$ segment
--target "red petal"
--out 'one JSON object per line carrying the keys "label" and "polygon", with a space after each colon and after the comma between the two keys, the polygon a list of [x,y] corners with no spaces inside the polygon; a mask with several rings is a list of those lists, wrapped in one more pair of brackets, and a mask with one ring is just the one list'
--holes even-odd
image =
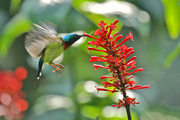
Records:
{"label": "red petal", "polygon": [[98,38],[96,38],[86,33],[84,33],[84,36],[94,39],[98,40]]}
{"label": "red petal", "polygon": [[126,101],[127,104],[131,104],[133,99],[134,98],[127,98]]}
{"label": "red petal", "polygon": [[[124,36],[120,35],[118,36],[117,36],[113,42],[114,45],[119,39],[120,39]],[[113,35],[113,37],[114,37],[114,36]]]}
{"label": "red petal", "polygon": [[129,78],[133,78],[133,75],[130,75]]}
{"label": "red petal", "polygon": [[134,90],[141,89],[145,89],[145,88],[149,89],[150,85],[150,84],[145,86],[137,85],[133,87],[127,88],[129,90]]}
{"label": "red petal", "polygon": [[104,75],[106,76],[101,76],[100,79],[103,80],[101,79],[111,78],[115,78],[111,76],[108,76]]}
{"label": "red petal", "polygon": [[129,32],[129,36],[128,34],[121,43],[117,44],[116,48],[117,47],[119,46],[130,39],[133,41],[133,34],[132,36],[131,32]]}
{"label": "red petal", "polygon": [[91,56],[91,60],[90,58],[89,62],[98,62],[96,61],[101,62],[106,62],[106,59],[100,58],[96,56]]}
{"label": "red petal", "polygon": [[140,102],[136,102],[134,101],[131,103],[134,107],[135,105],[136,104],[140,104]]}
{"label": "red petal", "polygon": [[88,41],[87,44],[92,44],[92,42]]}
{"label": "red petal", "polygon": [[130,66],[131,64],[131,66],[135,65],[136,62],[133,60],[129,61],[127,64],[126,62],[126,66]]}
{"label": "red petal", "polygon": [[106,81],[103,81],[102,84],[104,84],[105,89],[110,83]]}
{"label": "red petal", "polygon": [[93,64],[93,67],[95,67],[94,71],[98,70],[96,69],[99,68],[109,69],[109,67],[106,67],[101,65]]}
{"label": "red petal", "polygon": [[116,32],[113,36],[112,38],[113,38],[120,33]]}
{"label": "red petal", "polygon": [[110,28],[113,32],[114,28],[118,27],[113,23],[111,23]]}
{"label": "red petal", "polygon": [[98,91],[108,91],[113,93],[116,92],[120,92],[117,90],[110,90],[103,88],[98,88],[95,86]]}
{"label": "red petal", "polygon": [[128,71],[136,68],[136,66],[133,66],[127,69],[125,70]]}
{"label": "red petal", "polygon": [[112,107],[117,107],[119,105],[112,104]]}
{"label": "red petal", "polygon": [[98,22],[98,26],[100,26],[103,30],[104,28],[104,26],[108,24],[106,23],[104,23],[103,19],[99,24]]}
{"label": "red petal", "polygon": [[114,25],[118,22],[120,21],[117,19],[114,21]]}
{"label": "red petal", "polygon": [[117,105],[113,104],[112,107],[117,107],[118,109],[123,106],[121,105]]}
{"label": "red petal", "polygon": [[97,29],[94,33],[94,35],[100,36],[102,32],[101,33],[100,29]]}
{"label": "red petal", "polygon": [[108,52],[105,50],[100,50],[92,47],[88,47],[86,48],[90,51],[91,50],[103,52]]}
{"label": "red petal", "polygon": [[127,67],[129,63],[130,62],[137,58],[138,57],[134,56],[127,62],[126,63]]}
{"label": "red petal", "polygon": [[132,48],[134,47],[130,47],[126,49],[125,47],[123,55],[125,55],[129,52],[135,49]]}
{"label": "red petal", "polygon": [[123,59],[124,60],[129,56],[134,53],[134,50],[132,50],[126,55],[125,56]]}
{"label": "red petal", "polygon": [[134,83],[135,85],[136,83],[136,82],[132,80],[127,83],[128,84],[132,87]]}
{"label": "red petal", "polygon": [[129,73],[124,74],[124,76],[131,75],[131,74],[139,72],[139,71],[143,71],[143,68],[139,68],[134,71]]}

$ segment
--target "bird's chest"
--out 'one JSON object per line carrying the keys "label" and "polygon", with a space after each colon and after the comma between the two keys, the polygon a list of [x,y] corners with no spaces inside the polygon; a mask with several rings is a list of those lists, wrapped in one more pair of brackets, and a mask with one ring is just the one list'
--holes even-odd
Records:
{"label": "bird's chest", "polygon": [[46,47],[42,56],[43,61],[47,63],[52,63],[52,61],[58,57],[63,53],[64,49],[64,45],[62,44],[60,44],[56,42],[52,43],[54,42],[51,43],[46,46]]}

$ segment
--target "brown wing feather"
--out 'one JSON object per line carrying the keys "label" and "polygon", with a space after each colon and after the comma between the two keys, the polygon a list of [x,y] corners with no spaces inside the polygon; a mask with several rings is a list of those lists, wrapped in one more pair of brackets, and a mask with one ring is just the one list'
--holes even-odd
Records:
{"label": "brown wing feather", "polygon": [[33,57],[39,57],[46,46],[47,45],[51,42],[53,41],[57,41],[61,43],[62,45],[62,39],[61,37],[57,37],[57,33],[55,28],[52,24],[48,23],[45,23],[41,22],[41,26],[36,24],[34,24],[35,28],[30,31],[26,37],[25,42],[25,48],[29,54]]}

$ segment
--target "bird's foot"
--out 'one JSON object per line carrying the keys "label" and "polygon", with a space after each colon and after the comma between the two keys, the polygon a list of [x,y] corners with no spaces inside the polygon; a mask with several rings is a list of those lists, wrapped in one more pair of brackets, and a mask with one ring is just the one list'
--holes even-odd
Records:
{"label": "bird's foot", "polygon": [[54,73],[58,71],[59,71],[59,77],[61,77],[62,73],[61,75],[61,70],[58,68],[55,69],[57,70],[53,70],[52,73]]}
{"label": "bird's foot", "polygon": [[58,64],[54,63],[54,65],[58,66],[59,70],[61,67],[64,74],[65,73],[65,69],[63,65],[62,64]]}
{"label": "bird's foot", "polygon": [[64,74],[65,73],[65,69],[63,65],[59,64],[57,64],[54,63],[50,65],[56,68],[56,70],[53,70],[52,73],[59,71],[59,76],[60,78],[62,74],[61,73],[61,67]]}

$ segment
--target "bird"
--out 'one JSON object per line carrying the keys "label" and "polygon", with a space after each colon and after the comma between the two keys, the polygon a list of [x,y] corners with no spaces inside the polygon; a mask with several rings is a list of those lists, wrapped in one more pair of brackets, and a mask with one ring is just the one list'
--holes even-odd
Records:
{"label": "bird", "polygon": [[64,65],[55,63],[53,61],[57,58],[68,48],[75,42],[85,35],[84,34],[80,35],[75,33],[70,33],[63,37],[58,36],[56,29],[54,24],[50,22],[40,22],[40,24],[34,24],[34,28],[31,29],[26,36],[24,44],[25,48],[29,54],[33,57],[39,57],[38,68],[36,79],[37,80],[39,80],[41,75],[42,68],[43,68],[45,64],[48,64],[55,68],[56,69],[52,71],[53,73],[59,71],[59,76],[61,76],[61,68],[64,73],[65,73]]}

